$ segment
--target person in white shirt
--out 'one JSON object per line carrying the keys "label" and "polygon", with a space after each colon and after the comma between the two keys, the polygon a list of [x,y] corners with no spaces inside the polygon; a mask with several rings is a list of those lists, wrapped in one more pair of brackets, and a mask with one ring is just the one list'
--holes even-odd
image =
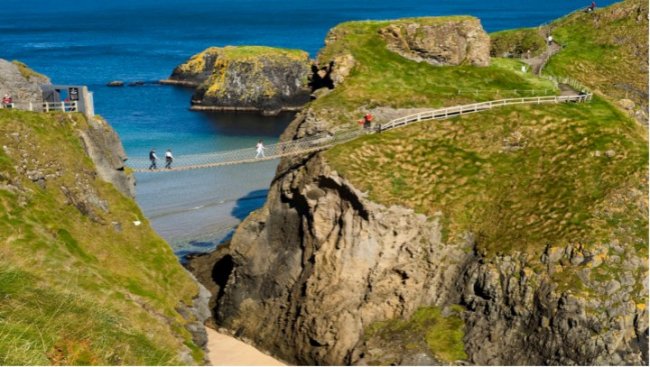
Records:
{"label": "person in white shirt", "polygon": [[265,148],[262,140],[259,140],[256,146],[256,151],[257,153],[255,159],[262,157],[263,159],[265,156],[264,152]]}
{"label": "person in white shirt", "polygon": [[174,158],[172,154],[171,149],[168,149],[165,154],[165,159],[166,163],[165,166],[166,169],[171,169],[171,165],[173,161]]}

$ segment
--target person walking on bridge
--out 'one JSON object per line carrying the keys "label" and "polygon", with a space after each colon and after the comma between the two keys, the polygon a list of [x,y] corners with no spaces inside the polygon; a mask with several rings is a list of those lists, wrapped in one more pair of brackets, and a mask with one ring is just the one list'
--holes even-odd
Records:
{"label": "person walking on bridge", "polygon": [[151,149],[150,153],[149,154],[149,158],[151,163],[149,167],[149,170],[157,169],[157,159],[158,159],[155,153],[155,149]]}
{"label": "person walking on bridge", "polygon": [[165,168],[167,169],[171,169],[171,165],[173,161],[174,157],[173,157],[171,149],[167,149],[167,150],[165,154],[165,162],[166,160]]}
{"label": "person walking on bridge", "polygon": [[263,140],[259,140],[256,146],[256,151],[257,153],[255,158],[257,159],[261,157],[264,158],[265,158],[264,150],[266,149],[263,144]]}

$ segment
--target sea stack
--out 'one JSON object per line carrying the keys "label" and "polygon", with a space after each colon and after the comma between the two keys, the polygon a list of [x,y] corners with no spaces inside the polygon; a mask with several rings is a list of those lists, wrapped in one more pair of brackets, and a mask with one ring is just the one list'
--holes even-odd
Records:
{"label": "sea stack", "polygon": [[260,111],[265,114],[274,114],[288,110],[296,110],[309,101],[310,89],[307,84],[311,65],[308,54],[303,51],[257,46],[222,47],[211,47],[191,57],[187,62],[176,67],[169,79],[163,83],[184,85],[196,88],[192,101],[192,109],[201,110],[244,111]]}

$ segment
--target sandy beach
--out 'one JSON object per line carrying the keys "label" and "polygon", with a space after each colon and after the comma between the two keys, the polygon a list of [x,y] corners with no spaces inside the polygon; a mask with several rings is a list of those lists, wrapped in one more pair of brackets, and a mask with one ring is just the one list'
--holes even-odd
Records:
{"label": "sandy beach", "polygon": [[216,366],[241,366],[245,365],[252,366],[284,366],[285,364],[261,352],[255,348],[239,340],[206,327],[208,338],[208,355],[211,365]]}

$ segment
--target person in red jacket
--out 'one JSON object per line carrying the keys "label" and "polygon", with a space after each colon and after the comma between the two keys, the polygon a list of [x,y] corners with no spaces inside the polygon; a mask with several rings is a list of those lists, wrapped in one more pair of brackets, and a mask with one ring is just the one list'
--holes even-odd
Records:
{"label": "person in red jacket", "polygon": [[11,97],[7,94],[6,93],[2,99],[2,104],[6,107],[10,107],[10,106],[13,102]]}
{"label": "person in red jacket", "polygon": [[363,125],[365,129],[369,129],[371,126],[372,121],[374,117],[369,113],[368,113],[364,116],[363,121],[364,121]]}

